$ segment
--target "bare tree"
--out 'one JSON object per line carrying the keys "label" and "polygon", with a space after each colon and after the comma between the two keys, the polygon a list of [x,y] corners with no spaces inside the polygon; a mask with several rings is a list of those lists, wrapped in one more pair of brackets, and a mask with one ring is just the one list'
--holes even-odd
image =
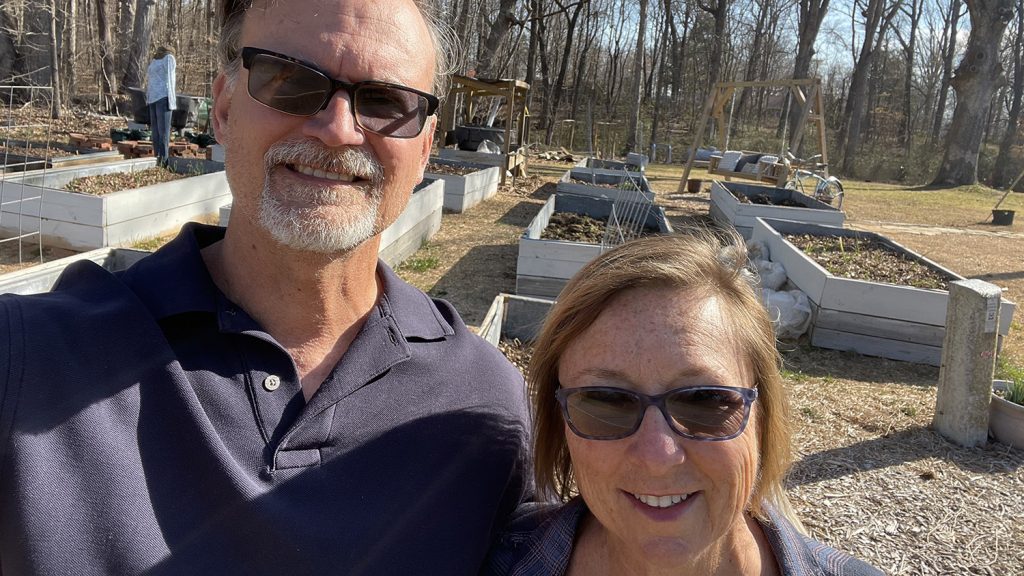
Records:
{"label": "bare tree", "polygon": [[725,31],[729,12],[729,0],[697,0],[698,7],[712,16],[714,23],[713,34],[711,40],[712,45],[708,65],[707,88],[711,89],[721,76],[726,37]]}
{"label": "bare tree", "polygon": [[845,122],[840,131],[839,141],[842,146],[843,163],[842,171],[848,174],[852,172],[861,141],[862,133],[862,124],[865,114],[869,73],[877,50],[885,36],[886,31],[900,7],[901,0],[873,0],[868,0],[868,4],[863,9],[861,13],[864,18],[864,37],[852,75],[844,113]]}
{"label": "bare tree", "polygon": [[1001,140],[992,178],[993,185],[1000,187],[1009,185],[1017,170],[1011,160],[1011,154],[1013,146],[1019,137],[1018,132],[1021,126],[1022,106],[1024,98],[1024,0],[1017,0],[1016,5],[1017,21],[1012,51],[1013,73],[1013,80],[1010,90],[1010,107],[1004,133]]}
{"label": "bare tree", "polygon": [[122,78],[122,86],[142,86],[144,79],[144,69],[148,61],[153,24],[155,15],[153,10],[156,0],[136,0],[135,17],[132,29],[132,41],[129,50],[125,72]]}
{"label": "bare tree", "polygon": [[971,31],[967,41],[966,50],[952,80],[952,84],[957,96],[957,102],[947,139],[942,162],[932,184],[938,186],[953,186],[977,183],[977,165],[984,131],[993,94],[1000,83],[1005,82],[1002,65],[999,59],[999,46],[1007,25],[1014,15],[1014,0],[966,0],[971,22]]}
{"label": "bare tree", "polygon": [[[640,121],[640,114],[643,77],[643,62],[645,50],[645,33],[647,22],[647,16],[648,0],[639,0],[639,14],[637,40],[634,56],[633,78],[634,84],[630,102],[631,108],[628,118],[628,130],[624,146],[624,153],[636,151]],[[723,3],[727,0],[718,0]]]}
{"label": "bare tree", "polygon": [[113,97],[117,91],[117,78],[115,72],[115,60],[116,54],[111,42],[111,29],[107,11],[107,0],[95,0],[100,66],[98,72],[100,83],[100,101],[103,108],[108,110],[113,108],[114,101]]}
{"label": "bare tree", "polygon": [[500,0],[498,12],[492,23],[477,60],[476,67],[479,76],[488,77],[496,73],[496,52],[501,42],[507,35],[513,24],[517,22],[514,11],[516,6],[516,0]]}
{"label": "bare tree", "polygon": [[936,106],[934,112],[929,142],[934,143],[938,141],[947,105],[947,99],[953,75],[953,60],[956,52],[958,27],[959,20],[962,14],[963,0],[949,0],[948,11],[943,15],[944,25],[942,40],[942,74]]}
{"label": "bare tree", "polygon": [[898,27],[894,29],[895,35],[901,46],[905,56],[904,65],[903,107],[900,130],[900,137],[905,155],[909,155],[913,138],[912,121],[913,112],[912,96],[914,77],[914,65],[917,52],[917,41],[918,29],[923,10],[923,0],[908,0],[901,9],[908,19],[909,27],[906,39]]}

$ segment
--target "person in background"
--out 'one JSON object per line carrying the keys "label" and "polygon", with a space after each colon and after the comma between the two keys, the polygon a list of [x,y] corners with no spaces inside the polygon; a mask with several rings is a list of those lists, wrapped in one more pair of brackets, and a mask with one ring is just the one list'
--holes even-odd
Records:
{"label": "person in background", "polygon": [[148,64],[146,80],[146,100],[149,110],[151,137],[155,155],[159,165],[166,165],[169,151],[172,112],[176,109],[176,60],[172,49],[162,45],[155,51],[152,61]]}
{"label": "person in background", "polygon": [[539,494],[559,504],[525,504],[491,555],[485,574],[575,576],[675,574],[737,576],[875,576],[877,569],[804,535],[781,484],[790,460],[790,423],[771,321],[756,295],[754,275],[748,271],[744,245],[735,233],[724,238],[702,229],[688,234],[641,238],[604,253],[578,272],[559,296],[536,339],[527,379],[535,394],[535,477]]}
{"label": "person in background", "polygon": [[233,204],[228,228],[188,223],[173,241],[117,275],[84,260],[68,267],[49,294],[0,297],[0,573],[45,575],[477,575],[495,538],[520,503],[532,497],[528,408],[523,376],[499,351],[467,328],[452,305],[406,283],[378,258],[382,232],[399,218],[424,173],[454,51],[437,2],[424,0],[220,0],[220,71],[214,83],[213,127],[226,153],[225,169]]}

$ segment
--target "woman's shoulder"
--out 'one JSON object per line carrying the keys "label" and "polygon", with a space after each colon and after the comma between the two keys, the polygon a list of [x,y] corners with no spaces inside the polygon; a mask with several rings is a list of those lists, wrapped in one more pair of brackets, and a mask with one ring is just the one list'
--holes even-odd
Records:
{"label": "woman's shoulder", "polygon": [[492,548],[482,574],[490,576],[541,574],[556,576],[564,573],[570,557],[578,525],[586,510],[581,499],[577,497],[569,502],[558,504],[535,502],[520,505]]}
{"label": "woman's shoulder", "polygon": [[765,510],[769,518],[767,522],[761,521],[764,532],[772,547],[782,573],[795,576],[813,575],[832,576],[884,576],[883,572],[867,563],[801,533],[788,519],[775,509],[766,505]]}

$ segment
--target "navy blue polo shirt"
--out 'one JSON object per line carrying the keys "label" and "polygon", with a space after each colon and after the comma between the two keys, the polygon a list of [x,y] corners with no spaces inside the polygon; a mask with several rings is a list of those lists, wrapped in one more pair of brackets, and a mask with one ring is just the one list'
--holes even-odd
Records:
{"label": "navy blue polo shirt", "polygon": [[384,293],[347,352],[308,404],[304,400],[294,362],[272,336],[215,288],[199,250],[223,237],[223,229],[189,224],[174,241],[120,275],[112,275],[91,263],[74,263],[48,295],[0,296],[0,574],[476,574],[492,540],[529,490],[528,419],[522,376],[496,349],[468,331],[449,303],[432,299],[399,279],[384,263],[377,266]]}

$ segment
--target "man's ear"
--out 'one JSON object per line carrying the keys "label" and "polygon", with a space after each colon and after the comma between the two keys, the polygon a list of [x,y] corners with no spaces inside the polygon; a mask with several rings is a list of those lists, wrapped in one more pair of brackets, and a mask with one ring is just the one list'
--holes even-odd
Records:
{"label": "man's ear", "polygon": [[431,150],[437,122],[437,116],[432,114],[429,118],[423,129],[425,133],[423,137],[420,162],[421,166],[421,170],[425,168],[429,160]]}
{"label": "man's ear", "polygon": [[221,145],[224,145],[228,135],[228,113],[230,106],[233,90],[227,77],[224,72],[220,72],[214,81],[213,86],[213,108],[211,121],[215,137]]}

